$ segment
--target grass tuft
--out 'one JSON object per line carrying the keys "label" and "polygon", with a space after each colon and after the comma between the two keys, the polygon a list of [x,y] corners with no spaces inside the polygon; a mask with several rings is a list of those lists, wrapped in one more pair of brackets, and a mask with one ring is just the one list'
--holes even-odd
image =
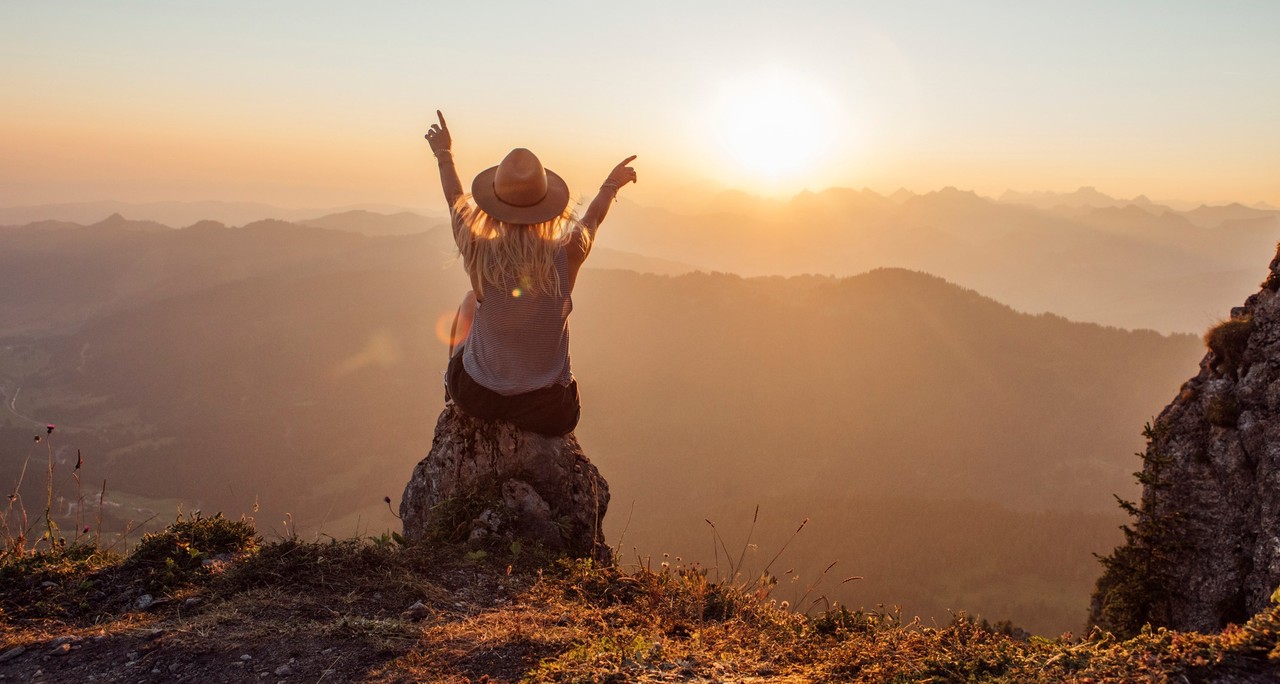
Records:
{"label": "grass tuft", "polygon": [[210,518],[203,517],[198,511],[186,519],[180,514],[173,524],[161,531],[145,535],[124,563],[126,568],[140,571],[150,589],[163,590],[185,585],[208,573],[211,567],[226,563],[237,556],[251,554],[259,548],[262,539],[248,520],[229,520],[219,513]]}

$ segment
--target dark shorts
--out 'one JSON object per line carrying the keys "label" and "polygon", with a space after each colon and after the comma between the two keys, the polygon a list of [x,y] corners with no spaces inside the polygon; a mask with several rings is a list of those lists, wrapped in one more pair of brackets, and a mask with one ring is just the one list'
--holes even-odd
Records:
{"label": "dark shorts", "polygon": [[524,430],[551,436],[559,436],[574,431],[580,416],[580,405],[576,380],[566,385],[557,385],[511,396],[502,395],[479,384],[466,373],[462,360],[463,353],[460,349],[450,360],[446,375],[446,387],[449,395],[463,412],[476,418],[509,422]]}

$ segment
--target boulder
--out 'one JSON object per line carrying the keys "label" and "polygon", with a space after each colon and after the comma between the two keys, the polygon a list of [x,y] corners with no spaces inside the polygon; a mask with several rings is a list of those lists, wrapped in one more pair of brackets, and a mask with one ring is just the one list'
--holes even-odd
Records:
{"label": "boulder", "polygon": [[430,453],[416,466],[404,492],[400,508],[405,538],[412,543],[464,543],[480,548],[523,540],[533,542],[552,552],[612,562],[601,527],[610,497],[607,483],[587,458],[573,433],[552,438],[522,430],[508,423],[475,419],[448,405],[439,416]]}
{"label": "boulder", "polygon": [[1144,624],[1213,633],[1232,623],[1241,623],[1270,605],[1272,593],[1280,586],[1280,292],[1280,259],[1278,255],[1262,288],[1205,335],[1208,350],[1197,375],[1184,383],[1178,394],[1147,429],[1148,442],[1139,479],[1143,486],[1140,502],[1123,504],[1135,519],[1125,530],[1126,543],[1103,560],[1105,570],[1094,594],[1091,623],[1119,633],[1133,633]]}

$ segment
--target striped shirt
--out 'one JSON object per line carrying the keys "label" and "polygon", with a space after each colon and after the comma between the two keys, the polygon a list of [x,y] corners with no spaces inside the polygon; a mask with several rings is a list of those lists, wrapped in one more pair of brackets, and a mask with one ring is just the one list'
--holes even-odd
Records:
{"label": "striped shirt", "polygon": [[463,351],[463,365],[468,375],[481,385],[503,395],[509,396],[544,388],[557,384],[566,385],[573,380],[570,368],[568,316],[572,310],[569,261],[565,247],[561,246],[555,253],[554,266],[562,286],[560,294],[529,292],[509,275],[501,285],[486,284],[483,302],[478,302],[471,330]]}

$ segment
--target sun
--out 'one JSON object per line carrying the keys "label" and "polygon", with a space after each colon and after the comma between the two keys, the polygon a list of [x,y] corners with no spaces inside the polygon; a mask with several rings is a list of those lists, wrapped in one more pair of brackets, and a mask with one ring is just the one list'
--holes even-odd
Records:
{"label": "sun", "polygon": [[762,180],[777,181],[792,180],[810,170],[832,149],[837,125],[836,108],[827,90],[814,80],[792,71],[774,68],[743,76],[724,83],[714,108],[713,119],[716,137],[733,162],[750,175]]}

